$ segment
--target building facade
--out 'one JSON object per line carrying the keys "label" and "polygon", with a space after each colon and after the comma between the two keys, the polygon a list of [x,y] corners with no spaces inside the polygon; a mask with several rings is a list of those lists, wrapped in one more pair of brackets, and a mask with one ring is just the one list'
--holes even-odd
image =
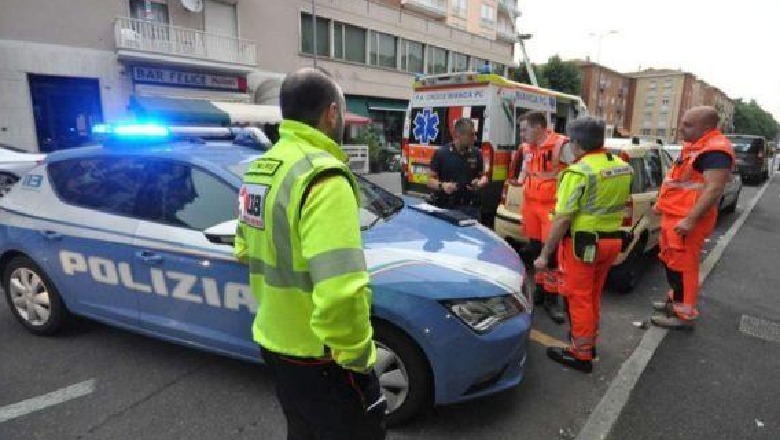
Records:
{"label": "building facade", "polygon": [[678,143],[682,142],[679,130],[684,113],[692,107],[707,105],[715,106],[719,112],[721,129],[727,132],[732,129],[734,105],[725,93],[701,80],[691,73],[675,70],[656,70],[650,69],[639,72],[634,72],[626,75],[632,78],[630,98],[632,105],[630,120],[630,131],[632,135],[652,136],[663,139],[667,142]]}
{"label": "building facade", "polygon": [[346,92],[349,111],[374,118],[388,144],[400,142],[403,115],[416,73],[442,73],[488,67],[501,74],[513,61],[514,40],[508,27],[518,15],[514,1],[490,0],[316,0],[316,27],[310,0],[71,0],[65,3],[42,0],[4,0],[0,27],[0,142],[33,151],[50,151],[82,144],[95,123],[125,118],[160,106],[183,105],[196,108],[199,101],[257,104],[277,104],[279,86],[284,73],[315,63],[331,72]]}
{"label": "building facade", "polygon": [[628,119],[630,112],[628,105],[631,79],[627,76],[601,65],[588,61],[574,61],[581,71],[581,95],[592,115],[604,118],[607,126],[607,137],[629,135],[629,128]]}

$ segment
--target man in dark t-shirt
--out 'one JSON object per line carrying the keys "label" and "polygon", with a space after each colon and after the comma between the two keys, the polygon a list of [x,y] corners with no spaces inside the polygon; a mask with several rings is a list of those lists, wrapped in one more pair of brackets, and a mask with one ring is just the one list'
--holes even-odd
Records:
{"label": "man in dark t-shirt", "polygon": [[439,207],[459,210],[475,218],[479,217],[478,195],[477,191],[487,185],[488,181],[480,152],[474,145],[476,137],[473,122],[468,118],[460,118],[455,122],[453,130],[453,142],[440,148],[434,154],[431,160],[427,186],[435,191],[434,198]]}

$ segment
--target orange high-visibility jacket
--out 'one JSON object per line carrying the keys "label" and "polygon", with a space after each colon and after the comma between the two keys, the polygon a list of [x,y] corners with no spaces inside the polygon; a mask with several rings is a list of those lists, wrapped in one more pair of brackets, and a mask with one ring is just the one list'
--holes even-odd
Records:
{"label": "orange high-visibility jacket", "polygon": [[[696,170],[693,165],[699,155],[708,152],[718,151],[728,154],[732,159],[733,164],[736,160],[731,141],[716,129],[708,132],[700,140],[693,144],[689,143],[684,144],[679,158],[667,175],[661,187],[656,207],[657,211],[668,216],[681,217],[687,216],[696,204],[705,186],[705,181],[703,173]],[[717,207],[713,206],[710,210],[701,220],[717,215]]]}
{"label": "orange high-visibility jacket", "polygon": [[548,130],[548,134],[544,141],[534,150],[532,148],[532,155],[530,161],[526,161],[527,168],[525,169],[524,196],[525,200],[530,200],[542,202],[553,202],[557,199],[555,198],[558,174],[567,166],[560,161],[561,151],[563,147],[569,140],[567,137],[553,132],[552,130]]}

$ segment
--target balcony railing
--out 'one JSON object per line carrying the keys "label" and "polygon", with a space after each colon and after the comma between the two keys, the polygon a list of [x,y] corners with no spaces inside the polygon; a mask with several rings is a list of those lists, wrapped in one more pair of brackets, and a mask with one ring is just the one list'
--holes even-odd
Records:
{"label": "balcony railing", "polygon": [[498,5],[500,10],[507,12],[511,17],[517,17],[518,13],[517,0],[499,0]]}
{"label": "balcony railing", "polygon": [[517,42],[518,38],[517,32],[509,26],[498,24],[496,31],[496,35],[499,39],[510,42]]}
{"label": "balcony railing", "polygon": [[212,34],[197,30],[172,26],[167,24],[123,17],[118,17],[115,21],[115,37],[117,49],[131,50],[166,55],[253,66],[257,66],[257,46],[255,42],[234,37]]}
{"label": "balcony railing", "polygon": [[447,4],[446,0],[402,0],[402,5],[406,8],[428,15],[434,16],[438,18],[443,18],[447,16]]}

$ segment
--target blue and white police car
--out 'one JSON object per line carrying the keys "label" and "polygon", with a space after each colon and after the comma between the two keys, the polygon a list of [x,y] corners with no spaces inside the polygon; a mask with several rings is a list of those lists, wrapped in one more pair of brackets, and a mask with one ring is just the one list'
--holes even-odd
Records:
{"label": "blue and white police car", "polygon": [[[256,304],[248,286],[248,269],[233,258],[230,236],[235,229],[238,191],[245,168],[263,152],[237,144],[228,129],[182,130],[145,124],[112,127],[101,144],[53,153],[23,176],[0,201],[0,274],[8,304],[15,317],[33,334],[50,335],[58,331],[71,315],[78,315],[176,343],[257,362],[260,353],[250,334]],[[531,324],[531,304],[524,286],[524,271],[516,252],[484,226],[447,221],[447,214],[412,199],[402,199],[360,178],[365,251],[372,281],[374,326],[379,350],[376,369],[389,404],[389,422],[399,423],[431,405],[461,402],[516,386],[522,379]]]}

